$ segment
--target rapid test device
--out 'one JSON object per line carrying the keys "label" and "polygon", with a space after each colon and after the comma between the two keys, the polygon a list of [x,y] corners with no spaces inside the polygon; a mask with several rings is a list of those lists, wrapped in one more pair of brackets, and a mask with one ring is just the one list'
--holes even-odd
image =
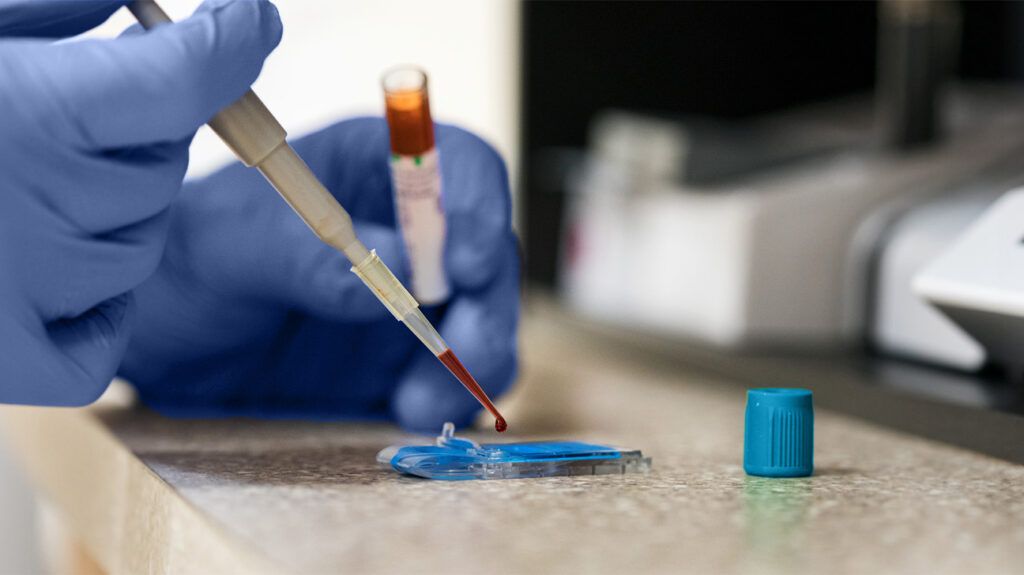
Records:
{"label": "rapid test device", "polygon": [[503,479],[534,478],[560,476],[615,475],[649,472],[651,459],[643,456],[642,451],[621,449],[604,445],[570,441],[534,442],[495,444],[480,444],[454,435],[454,425],[450,422],[444,424],[441,434],[432,445],[398,445],[387,447],[378,453],[377,462],[400,473],[438,480]]}

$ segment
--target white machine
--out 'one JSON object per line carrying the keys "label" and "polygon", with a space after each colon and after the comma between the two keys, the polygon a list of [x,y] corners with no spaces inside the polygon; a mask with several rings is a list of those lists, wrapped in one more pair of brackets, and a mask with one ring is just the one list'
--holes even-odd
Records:
{"label": "white machine", "polygon": [[873,304],[870,314],[869,331],[870,339],[877,348],[893,355],[968,371],[978,370],[986,360],[985,350],[977,341],[923,299],[913,289],[913,278],[932,260],[948,248],[955,238],[977,218],[999,196],[997,191],[983,189],[978,191],[939,198],[895,216],[882,238],[875,261]]}
{"label": "white machine", "polygon": [[1024,187],[1005,194],[913,279],[913,289],[980,342],[994,360],[1007,367],[1018,379],[1024,366]]}
{"label": "white machine", "polygon": [[[572,186],[576,192],[569,210],[561,282],[565,299],[580,312],[603,320],[683,336],[726,347],[836,346],[862,341],[872,317],[873,265],[895,217],[911,207],[989,179],[990,173],[1018,160],[1024,175],[1024,100],[1016,91],[963,91],[950,102],[949,136],[941,143],[907,153],[883,152],[873,146],[869,106],[838,105],[790,115],[776,124],[785,128],[750,135],[749,140],[780,148],[802,141],[835,143],[819,151],[808,150],[749,172],[729,167],[737,175],[695,179],[687,174],[702,153],[701,166],[715,161],[715,155],[743,151],[743,133],[734,134],[733,146],[718,146],[710,154],[686,123],[624,113],[608,114],[594,125],[590,158]],[[966,367],[980,364],[982,353],[976,348],[958,351],[957,364]],[[984,200],[960,216],[964,225],[985,206]],[[901,271],[906,293],[914,269]]]}

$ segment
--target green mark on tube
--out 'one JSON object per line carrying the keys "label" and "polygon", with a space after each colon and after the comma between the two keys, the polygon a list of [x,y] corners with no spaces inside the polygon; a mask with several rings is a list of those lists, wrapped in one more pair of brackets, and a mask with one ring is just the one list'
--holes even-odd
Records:
{"label": "green mark on tube", "polygon": [[422,161],[421,156],[417,155],[418,156],[414,156],[414,162],[416,166],[420,166]]}

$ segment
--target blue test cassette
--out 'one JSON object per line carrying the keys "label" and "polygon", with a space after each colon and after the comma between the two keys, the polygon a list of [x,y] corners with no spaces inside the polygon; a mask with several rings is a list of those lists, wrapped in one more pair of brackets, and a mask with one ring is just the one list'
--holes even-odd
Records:
{"label": "blue test cassette", "polygon": [[454,425],[447,422],[433,445],[399,445],[387,447],[376,455],[378,462],[401,473],[438,480],[505,479],[592,475],[619,475],[629,473],[647,473],[652,462],[638,450],[626,450],[604,445],[570,441],[481,444],[454,435]]}

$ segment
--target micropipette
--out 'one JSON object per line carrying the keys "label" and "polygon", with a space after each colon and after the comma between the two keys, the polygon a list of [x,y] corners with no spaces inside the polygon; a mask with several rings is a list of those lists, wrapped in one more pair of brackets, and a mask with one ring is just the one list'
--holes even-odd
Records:
{"label": "micropipette", "polygon": [[[322,184],[286,141],[286,131],[251,89],[238,100],[217,113],[208,124],[246,166],[257,168],[291,207],[321,240],[343,253],[353,265],[351,269],[397,319],[405,324],[417,337],[460,381],[495,418],[495,427],[500,433],[507,428],[505,421],[483,390],[465,368],[419,308],[419,304],[376,254],[357,239],[350,215]],[[154,0],[136,0],[127,7],[145,29],[172,21]]]}

